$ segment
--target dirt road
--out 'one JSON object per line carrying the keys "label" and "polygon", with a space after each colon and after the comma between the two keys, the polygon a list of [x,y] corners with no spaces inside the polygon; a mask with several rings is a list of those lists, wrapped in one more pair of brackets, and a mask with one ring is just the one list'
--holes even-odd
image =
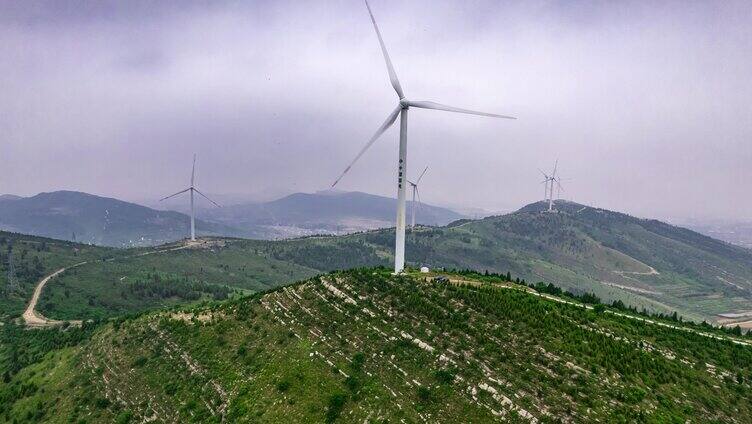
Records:
{"label": "dirt road", "polygon": [[[38,313],[35,309],[43,289],[47,282],[67,270],[76,267],[86,264],[88,262],[84,261],[71,266],[62,268],[47,276],[40,280],[35,289],[27,307],[22,317],[26,325],[32,327],[45,327],[62,325],[65,321],[51,320]],[[70,323],[80,325],[82,321],[70,321]]]}
{"label": "dirt road", "polygon": [[[48,319],[36,310],[37,303],[45,286],[50,280],[68,270],[89,263],[87,260],[67,267],[61,268],[40,280],[35,287],[33,294],[22,317],[26,325],[30,327],[49,327],[62,325],[67,322],[72,325],[81,325],[82,320],[72,320],[64,321]],[[140,257],[153,254],[192,248],[210,247],[214,245],[212,242],[200,241],[188,241],[184,244],[180,246],[146,252],[124,258]],[[106,261],[112,261],[116,258],[111,258]]]}

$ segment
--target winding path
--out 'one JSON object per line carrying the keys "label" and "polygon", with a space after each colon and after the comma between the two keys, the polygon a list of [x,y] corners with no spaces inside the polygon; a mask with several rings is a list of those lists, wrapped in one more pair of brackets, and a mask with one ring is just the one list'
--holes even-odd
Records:
{"label": "winding path", "polygon": [[[83,320],[68,320],[64,321],[51,319],[44,317],[40,312],[36,311],[36,307],[44,287],[50,280],[68,270],[89,263],[89,261],[85,261],[66,267],[61,268],[41,279],[37,284],[25,311],[22,315],[22,319],[27,326],[37,328],[59,326],[67,323],[73,325],[81,325]],[[188,241],[178,247],[174,247],[146,252],[120,258],[121,259],[146,256],[151,254],[174,251],[206,245],[211,246],[212,244],[205,241],[200,241],[192,242]],[[110,258],[106,261],[113,261],[117,258]]]}
{"label": "winding path", "polygon": [[[69,269],[83,265],[89,262],[85,261],[71,266],[61,268],[40,280],[35,288],[28,305],[22,316],[23,319],[26,325],[32,327],[45,327],[62,325],[65,321],[51,320],[38,313],[35,309],[44,287],[48,281]],[[68,321],[72,324],[80,325],[82,321]]]}

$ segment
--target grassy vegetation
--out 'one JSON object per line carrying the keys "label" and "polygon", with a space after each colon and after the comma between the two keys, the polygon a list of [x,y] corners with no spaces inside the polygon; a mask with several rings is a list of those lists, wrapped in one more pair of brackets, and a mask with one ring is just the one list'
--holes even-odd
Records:
{"label": "grassy vegetation", "polygon": [[[438,228],[419,227],[407,236],[407,260],[410,265],[510,272],[527,280],[552,282],[575,293],[592,293],[609,302],[618,301],[637,308],[667,314],[677,311],[687,319],[713,321],[719,313],[752,309],[752,252],[692,232],[655,221],[637,219],[623,214],[567,203],[559,206],[557,213],[543,213],[537,203],[515,213]],[[264,245],[264,250],[272,257],[303,264],[319,270],[348,269],[357,266],[389,265],[393,249],[393,229],[339,237],[320,237],[276,242]]]}
{"label": "grassy vegetation", "polygon": [[[592,293],[610,303],[616,301],[635,308],[669,315],[676,311],[687,320],[714,321],[721,312],[752,310],[752,254],[748,251],[669,225],[573,204],[560,204],[558,213],[544,213],[534,204],[516,213],[438,228],[420,227],[409,233],[407,239],[408,265],[510,272],[532,282],[547,281],[577,294]],[[215,298],[216,286],[255,291],[263,290],[323,272],[366,266],[388,266],[392,260],[393,230],[387,229],[339,237],[310,237],[296,240],[266,241],[219,239],[211,248],[176,250],[148,256],[135,256],[153,249],[105,249],[48,240],[43,241],[51,251],[37,250],[44,239],[26,237],[26,241],[17,241],[19,253],[25,248],[28,253],[17,261],[22,270],[23,288],[18,293],[6,296],[0,301],[11,314],[19,314],[40,272],[48,273],[60,264],[73,264],[82,256],[89,258],[118,257],[111,261],[100,260],[66,272],[49,284],[43,293],[39,308],[48,317],[62,319],[95,319],[197,301],[195,296],[162,296],[167,292],[155,291],[159,296],[144,296],[134,292],[133,286],[152,280],[155,274],[184,288],[201,285],[199,300]]]}
{"label": "grassy vegetation", "polygon": [[456,282],[436,283],[420,274],[394,278],[386,269],[370,268],[329,274],[262,294],[184,310],[153,313],[107,323],[77,346],[53,350],[43,359],[20,370],[0,391],[0,419],[60,422],[115,422],[119,419],[139,422],[148,417],[181,422],[350,422],[376,421],[405,422],[529,422],[533,418],[543,422],[746,422],[752,420],[752,348],[611,314],[608,308],[587,309],[546,299],[504,277],[472,274],[447,274]]}
{"label": "grassy vegetation", "polygon": [[[89,260],[96,260],[105,256],[116,257],[121,255],[125,252],[113,249],[77,244],[69,242],[0,231],[0,320],[6,320],[20,315],[25,307],[37,282],[44,276],[62,267]],[[15,271],[15,276],[19,285],[17,290],[8,291],[8,257],[12,254]]]}
{"label": "grassy vegetation", "polygon": [[260,291],[315,275],[318,271],[297,264],[266,257],[257,253],[256,242],[237,240],[223,240],[207,246],[142,255],[153,249],[127,250],[132,254],[109,261],[103,260],[73,269],[61,275],[46,287],[39,304],[40,311],[46,316],[57,319],[101,319],[158,308],[212,299],[219,300],[235,294]]}

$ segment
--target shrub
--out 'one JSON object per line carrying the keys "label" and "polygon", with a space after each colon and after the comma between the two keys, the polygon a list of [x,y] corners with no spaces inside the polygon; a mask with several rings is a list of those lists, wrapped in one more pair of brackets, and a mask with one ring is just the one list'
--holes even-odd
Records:
{"label": "shrub", "polygon": [[132,412],[128,411],[123,411],[117,416],[116,421],[117,424],[126,424],[130,423],[133,417],[133,416]]}
{"label": "shrub", "polygon": [[132,362],[132,366],[138,368],[139,368],[145,365],[147,361],[147,358],[143,356],[140,356]]}
{"label": "shrub", "polygon": [[107,398],[99,397],[100,398],[96,398],[94,403],[97,408],[104,409],[108,407],[111,403]]}
{"label": "shrub", "polygon": [[285,392],[290,389],[291,383],[287,380],[282,380],[284,381],[280,381],[277,385],[277,388],[279,391],[284,393]]}
{"label": "shrub", "polygon": [[346,394],[339,392],[341,393],[335,393],[329,396],[326,414],[326,423],[332,423],[337,419],[341,413],[347,401],[347,397]]}
{"label": "shrub", "polygon": [[431,393],[429,389],[427,387],[423,386],[419,386],[417,389],[417,396],[419,401],[423,403],[428,403],[431,399]]}
{"label": "shrub", "polygon": [[451,371],[443,369],[439,369],[441,370],[436,370],[434,373],[434,377],[439,383],[444,384],[449,384],[453,382],[454,380],[454,375]]}

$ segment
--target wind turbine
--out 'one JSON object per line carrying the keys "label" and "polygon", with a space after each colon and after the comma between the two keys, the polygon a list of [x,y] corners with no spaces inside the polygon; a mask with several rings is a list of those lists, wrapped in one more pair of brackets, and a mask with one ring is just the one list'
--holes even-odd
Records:
{"label": "wind turbine", "polygon": [[564,191],[564,189],[562,185],[561,184],[562,179],[559,177],[557,177],[553,180],[556,182],[557,186],[557,200],[561,199],[561,194],[560,196],[561,191]]}
{"label": "wind turbine", "polygon": [[427,165],[421,174],[415,182],[407,181],[412,187],[412,200],[411,223],[411,230],[415,228],[416,214],[416,193],[418,198],[418,202],[420,199],[418,188],[418,185],[428,168]]}
{"label": "wind turbine", "polygon": [[558,194],[563,189],[560,183],[561,179],[556,177],[556,173],[558,165],[558,159],[557,159],[551,175],[546,174],[545,172],[539,169],[539,170],[544,177],[544,181],[540,182],[546,184],[544,192],[545,192],[544,200],[548,202],[548,211],[551,212],[553,211],[553,197],[554,183],[556,183],[558,188],[557,195],[558,199]]}
{"label": "wind turbine", "polygon": [[549,184],[552,180],[552,178],[542,170],[540,168],[538,169],[544,177],[544,181],[541,181],[541,184],[545,184],[544,189],[544,202],[548,202],[549,198]]}
{"label": "wind turbine", "polygon": [[400,118],[400,134],[398,168],[397,174],[398,194],[396,223],[395,256],[394,273],[398,274],[404,270],[406,189],[404,182],[407,170],[407,121],[408,111],[410,107],[429,109],[499,118],[514,119],[513,117],[469,110],[441,104],[430,101],[414,101],[406,98],[397,76],[369,4],[367,0],[365,0],[366,5],[378,39],[386,64],[390,82],[398,97],[398,103],[395,109],[389,114],[384,122],[332,185],[334,187],[373,143],[396,121],[398,114]]}
{"label": "wind turbine", "polygon": [[186,192],[190,192],[190,217],[191,241],[195,241],[195,224],[194,201],[194,192],[197,193],[216,206],[220,208],[220,205],[210,199],[205,195],[195,188],[194,184],[195,180],[195,172],[196,154],[194,154],[193,159],[193,164],[191,176],[190,186],[183,190],[176,193],[160,199],[160,202]]}
{"label": "wind turbine", "polygon": [[558,159],[557,159],[552,173],[550,177],[550,188],[549,203],[549,207],[548,211],[551,212],[553,211],[553,193],[554,183],[556,180],[556,172],[558,164]]}

